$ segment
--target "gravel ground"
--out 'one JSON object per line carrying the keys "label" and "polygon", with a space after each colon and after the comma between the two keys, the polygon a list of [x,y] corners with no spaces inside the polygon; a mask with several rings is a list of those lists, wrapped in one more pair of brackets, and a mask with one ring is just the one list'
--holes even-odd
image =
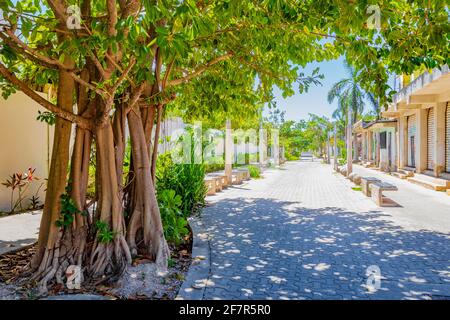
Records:
{"label": "gravel ground", "polygon": [[[105,294],[105,298],[122,299],[173,299],[175,298],[189,268],[191,256],[190,249],[190,245],[185,245],[184,247],[172,248],[172,256],[169,270],[164,274],[158,271],[155,264],[144,258],[135,259],[133,266],[128,267],[122,279],[117,283],[111,286],[100,286],[93,290],[83,290],[71,294],[67,294],[66,290],[60,286],[49,288],[51,293],[47,299],[52,300],[69,300],[74,299],[83,300],[96,300],[95,297],[100,298]],[[20,286],[17,282],[11,281],[20,266],[28,263],[31,258],[34,251],[34,247],[29,247],[12,253],[0,255],[0,300],[9,300],[34,299],[33,291],[24,287]]]}
{"label": "gravel ground", "polygon": [[150,263],[136,265],[128,269],[123,278],[119,281],[117,288],[111,290],[110,293],[121,299],[146,299],[150,298],[155,299],[173,299],[176,295],[181,284],[185,277],[184,273],[178,270],[178,268],[170,268],[166,274],[163,274],[158,271],[155,264]]}
{"label": "gravel ground", "polygon": [[0,300],[19,300],[23,298],[22,295],[16,292],[16,288],[14,285],[10,285],[2,283],[0,283]]}

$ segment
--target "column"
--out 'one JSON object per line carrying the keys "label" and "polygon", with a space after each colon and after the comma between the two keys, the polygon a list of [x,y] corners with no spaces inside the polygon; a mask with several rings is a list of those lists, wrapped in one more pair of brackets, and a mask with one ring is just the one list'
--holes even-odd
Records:
{"label": "column", "polygon": [[330,132],[328,132],[327,135],[327,141],[326,145],[327,149],[327,156],[326,163],[329,164],[330,164]]}
{"label": "column", "polygon": [[262,123],[260,124],[259,135],[259,142],[258,146],[259,156],[259,161],[261,168],[264,164],[264,158],[266,150],[266,141],[265,143],[266,136],[265,131],[263,128]]}
{"label": "column", "polygon": [[439,177],[442,172],[445,171],[445,157],[446,135],[445,121],[446,117],[446,105],[445,101],[440,103],[436,103],[434,115],[435,115],[435,141],[434,145],[435,149],[434,151],[435,157],[435,164],[434,173],[436,177]]}
{"label": "column", "polygon": [[407,166],[408,162],[408,134],[407,117],[405,116],[400,116],[399,119],[399,139],[398,137],[399,143],[398,148],[399,168],[403,168]]}
{"label": "column", "polygon": [[352,165],[353,159],[352,155],[353,151],[352,144],[353,141],[352,136],[352,111],[350,107],[348,107],[347,122],[347,176],[349,176],[352,172],[353,167]]}
{"label": "column", "polygon": [[277,129],[273,129],[271,134],[272,138],[273,152],[274,164],[275,166],[279,166],[280,163],[279,158],[279,133]]}
{"label": "column", "polygon": [[225,174],[227,177],[228,183],[231,184],[232,178],[232,172],[233,146],[233,142],[231,126],[231,121],[227,119],[226,123],[225,140]]}
{"label": "column", "polygon": [[334,169],[337,170],[338,164],[337,159],[338,155],[337,140],[337,125],[335,121],[334,126]]}
{"label": "column", "polygon": [[367,161],[367,132],[363,132],[362,135],[362,159],[363,161]]}
{"label": "column", "polygon": [[416,112],[417,130],[415,138],[416,148],[416,170],[419,174],[425,171],[427,167],[427,114],[428,110],[424,109],[420,109]]}

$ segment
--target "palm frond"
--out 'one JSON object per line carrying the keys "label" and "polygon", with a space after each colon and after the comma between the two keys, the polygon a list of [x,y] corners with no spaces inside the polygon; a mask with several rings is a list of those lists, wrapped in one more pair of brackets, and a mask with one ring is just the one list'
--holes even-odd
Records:
{"label": "palm frond", "polygon": [[375,112],[377,117],[379,117],[380,111],[380,106],[378,101],[379,100],[375,98],[375,95],[370,92],[368,92],[366,96],[369,102],[372,107],[373,111]]}
{"label": "palm frond", "polygon": [[347,86],[351,81],[351,79],[342,79],[333,85],[329,92],[328,91],[327,99],[329,103],[332,103],[334,100],[336,98],[343,94]]}

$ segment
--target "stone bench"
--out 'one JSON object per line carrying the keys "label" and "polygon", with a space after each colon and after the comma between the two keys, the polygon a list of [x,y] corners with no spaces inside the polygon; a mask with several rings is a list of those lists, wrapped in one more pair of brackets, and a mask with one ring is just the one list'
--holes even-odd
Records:
{"label": "stone bench", "polygon": [[360,185],[361,183],[361,178],[358,174],[353,172],[354,173],[351,173],[348,177],[349,179],[357,185]]}
{"label": "stone bench", "polygon": [[242,182],[244,179],[245,172],[237,170],[233,170],[232,173],[232,184],[242,184]]}
{"label": "stone bench", "polygon": [[243,180],[250,180],[250,173],[248,168],[238,168],[235,170],[243,172]]}
{"label": "stone bench", "polygon": [[205,185],[207,188],[207,195],[214,195],[216,192],[216,181],[217,179],[210,177],[205,177],[204,180]]}
{"label": "stone bench", "polygon": [[216,172],[211,173],[207,174],[207,177],[213,177],[220,180],[222,189],[223,188],[225,188],[229,185],[227,177],[224,173]]}
{"label": "stone bench", "polygon": [[370,185],[371,197],[374,202],[379,206],[381,207],[386,206],[396,206],[396,203],[391,200],[384,197],[383,194],[384,191],[397,191],[398,189],[396,186],[389,183],[383,182],[375,182]]}
{"label": "stone bench", "polygon": [[205,177],[211,179],[215,180],[214,181],[216,193],[217,192],[223,191],[222,190],[224,186],[223,183],[223,178],[217,175],[209,174]]}
{"label": "stone bench", "polygon": [[377,178],[373,177],[361,177],[361,185],[363,194],[369,197],[371,196],[370,187],[370,185],[373,183],[380,182],[382,181]]}

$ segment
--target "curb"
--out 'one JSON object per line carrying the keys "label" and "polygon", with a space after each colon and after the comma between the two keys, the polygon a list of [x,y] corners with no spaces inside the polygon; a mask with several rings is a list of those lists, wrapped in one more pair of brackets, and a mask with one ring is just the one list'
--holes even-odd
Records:
{"label": "curb", "polygon": [[188,222],[192,230],[193,234],[192,257],[192,261],[185,280],[182,285],[175,300],[203,300],[204,292],[209,283],[210,272],[211,268],[210,251],[210,237],[206,230],[200,216],[188,218]]}

